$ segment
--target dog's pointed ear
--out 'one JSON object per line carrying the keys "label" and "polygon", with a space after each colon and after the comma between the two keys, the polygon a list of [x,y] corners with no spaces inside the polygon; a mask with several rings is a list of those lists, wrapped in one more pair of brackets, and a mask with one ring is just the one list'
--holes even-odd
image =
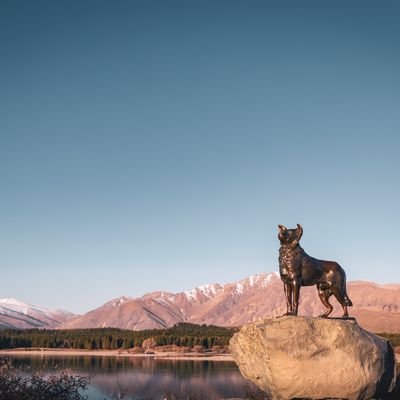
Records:
{"label": "dog's pointed ear", "polygon": [[299,224],[297,224],[297,228],[296,230],[297,236],[297,240],[298,242],[301,238],[303,234],[303,229],[301,225]]}
{"label": "dog's pointed ear", "polygon": [[288,229],[286,227],[282,225],[278,225],[278,227],[280,231],[284,231]]}

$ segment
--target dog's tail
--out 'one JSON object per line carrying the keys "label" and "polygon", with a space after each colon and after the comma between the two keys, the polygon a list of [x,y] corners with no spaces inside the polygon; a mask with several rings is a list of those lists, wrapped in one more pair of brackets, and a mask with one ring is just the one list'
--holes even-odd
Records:
{"label": "dog's tail", "polygon": [[343,298],[344,297],[345,304],[349,307],[353,306],[353,304],[351,300],[350,299],[347,294],[346,283],[346,275],[344,275],[344,279],[342,281],[342,293],[344,294]]}
{"label": "dog's tail", "polygon": [[353,304],[349,297],[348,298],[346,287],[346,281],[344,280],[343,284],[342,293],[344,293],[344,298],[345,304],[349,307],[353,306]]}
{"label": "dog's tail", "polygon": [[349,297],[348,297],[347,293],[345,293],[344,298],[346,305],[350,307],[354,305],[353,304]]}

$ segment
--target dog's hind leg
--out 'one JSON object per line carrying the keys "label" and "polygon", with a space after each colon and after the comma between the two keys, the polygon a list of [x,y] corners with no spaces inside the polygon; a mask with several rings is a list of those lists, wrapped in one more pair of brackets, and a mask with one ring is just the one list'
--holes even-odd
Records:
{"label": "dog's hind leg", "polygon": [[326,289],[318,288],[318,293],[321,301],[327,309],[327,311],[323,314],[319,316],[326,319],[332,311],[333,310],[333,306],[329,303],[329,298],[332,294],[331,290],[330,289]]}
{"label": "dog's hind leg", "polygon": [[332,289],[333,293],[338,301],[341,305],[343,309],[344,313],[342,317],[343,318],[348,318],[349,316],[348,312],[346,299],[344,294],[342,292],[338,287],[332,287]]}

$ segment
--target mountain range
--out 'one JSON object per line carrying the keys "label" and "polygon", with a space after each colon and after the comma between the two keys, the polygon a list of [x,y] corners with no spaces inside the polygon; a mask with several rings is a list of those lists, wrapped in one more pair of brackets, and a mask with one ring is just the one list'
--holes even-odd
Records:
{"label": "mountain range", "polygon": [[[246,323],[280,315],[286,311],[282,282],[277,272],[254,275],[234,283],[202,285],[194,289],[176,293],[162,291],[152,292],[136,298],[124,296],[112,300],[97,308],[82,315],[75,315],[66,311],[46,309],[32,306],[14,299],[0,299],[0,327],[31,328],[55,328],[66,329],[112,327],[136,330],[170,327],[179,322],[187,322],[199,324],[210,324],[222,326],[239,326]],[[354,305],[349,311],[351,316],[355,317],[360,325],[373,332],[400,332],[400,284],[388,284],[384,285],[365,281],[347,282],[348,293]],[[324,310],[315,287],[301,287],[301,298],[299,311],[301,315],[320,315]],[[333,316],[341,316],[342,309],[333,297],[331,301],[334,308]]]}
{"label": "mountain range", "polygon": [[[210,324],[222,326],[239,326],[249,322],[280,315],[286,311],[282,282],[277,272],[254,275],[237,282],[226,284],[211,284],[200,286],[194,289],[178,293],[173,293],[162,291],[148,293],[141,297],[135,298],[123,296],[112,300],[98,308],[61,324],[59,328],[79,328],[114,327],[137,330],[168,327],[180,322],[187,322],[199,324]],[[354,305],[350,310],[350,315],[356,318],[359,324],[370,331],[379,332],[400,332],[400,284],[382,285],[364,281],[348,282],[348,293]],[[324,307],[321,303],[315,286],[301,288],[300,314],[317,316],[323,313]],[[342,309],[333,297],[334,316],[341,316]]]}
{"label": "mountain range", "polygon": [[0,301],[0,328],[17,328],[21,329],[38,328],[49,328],[56,327],[65,322],[76,315],[67,311],[61,310],[53,310],[28,304],[13,298],[2,298]]}

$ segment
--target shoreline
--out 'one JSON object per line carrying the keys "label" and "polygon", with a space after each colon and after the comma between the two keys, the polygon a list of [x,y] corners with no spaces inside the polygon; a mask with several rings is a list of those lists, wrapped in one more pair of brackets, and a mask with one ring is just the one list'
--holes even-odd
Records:
{"label": "shoreline", "polygon": [[[113,357],[151,358],[158,359],[183,360],[204,361],[234,361],[230,354],[202,353],[188,353],[166,352],[155,352],[151,354],[147,354],[143,353],[137,354],[122,350],[96,350],[74,349],[64,349],[42,348],[36,348],[32,349],[6,349],[0,350],[0,357],[8,356],[25,356],[29,355],[36,356],[90,356]],[[398,363],[400,363],[400,354],[395,352],[395,357]]]}
{"label": "shoreline", "polygon": [[9,355],[12,356],[21,355],[25,356],[29,355],[38,356],[91,356],[114,357],[126,357],[143,358],[145,357],[157,359],[186,360],[217,361],[234,361],[230,354],[202,353],[188,353],[166,352],[155,352],[151,354],[133,354],[126,351],[116,350],[95,350],[73,349],[62,349],[40,348],[35,348],[31,350],[27,349],[8,349],[0,350],[0,357]]}

